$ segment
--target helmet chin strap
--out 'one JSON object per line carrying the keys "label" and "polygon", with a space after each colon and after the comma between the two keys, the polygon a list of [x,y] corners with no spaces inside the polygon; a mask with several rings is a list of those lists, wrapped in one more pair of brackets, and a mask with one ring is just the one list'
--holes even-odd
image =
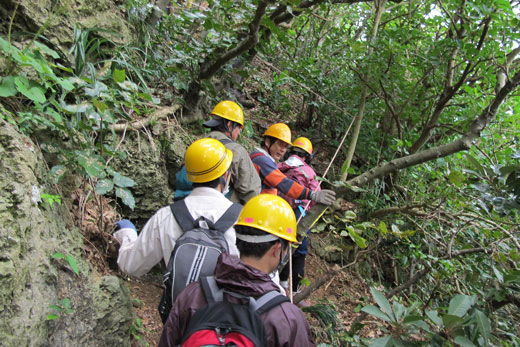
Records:
{"label": "helmet chin strap", "polygon": [[281,272],[287,263],[289,259],[291,251],[291,245],[289,242],[289,246],[287,251],[284,257],[282,257],[283,250],[281,248],[280,256],[280,260],[278,265],[276,269],[276,271]]}
{"label": "helmet chin strap", "polygon": [[[271,148],[274,143],[272,140],[274,138],[270,137],[268,138],[269,142],[269,146],[266,146],[267,150],[267,152],[270,153],[268,154],[272,156],[271,152],[270,151]],[[265,140],[267,139],[264,139],[264,146],[265,144]]]}

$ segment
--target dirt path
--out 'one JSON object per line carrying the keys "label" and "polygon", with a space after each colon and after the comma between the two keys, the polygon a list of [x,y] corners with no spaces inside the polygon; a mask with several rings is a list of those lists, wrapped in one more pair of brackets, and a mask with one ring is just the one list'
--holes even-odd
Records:
{"label": "dirt path", "polygon": [[137,329],[133,337],[132,346],[148,346],[152,347],[157,346],[162,332],[162,323],[157,309],[162,293],[161,283],[162,275],[148,275],[141,278],[131,278],[129,281],[129,286],[134,305],[136,318],[141,320],[143,326],[139,327],[134,323]]}

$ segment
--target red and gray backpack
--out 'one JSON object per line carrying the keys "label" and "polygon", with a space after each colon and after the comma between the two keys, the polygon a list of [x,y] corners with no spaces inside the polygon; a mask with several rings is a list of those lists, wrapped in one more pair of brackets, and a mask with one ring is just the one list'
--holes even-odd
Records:
{"label": "red and gray backpack", "polygon": [[166,321],[177,296],[187,285],[203,276],[209,276],[213,275],[217,260],[222,252],[229,252],[227,241],[224,236],[225,232],[235,224],[242,209],[242,205],[233,203],[215,223],[203,217],[193,220],[184,200],[180,200],[171,205],[171,210],[183,233],[177,240],[174,248],[171,254],[163,280],[163,294],[158,308],[163,324]]}
{"label": "red and gray backpack", "polygon": [[[290,301],[288,297],[275,290],[268,292],[257,298],[246,296],[219,288],[214,277],[201,277],[200,282],[204,295],[207,301],[207,305],[197,310],[191,319],[181,344],[182,347],[220,346],[233,347],[250,347],[267,346],[265,330],[260,315],[281,304]],[[248,300],[248,304],[235,304],[227,301],[224,293],[231,296]]]}

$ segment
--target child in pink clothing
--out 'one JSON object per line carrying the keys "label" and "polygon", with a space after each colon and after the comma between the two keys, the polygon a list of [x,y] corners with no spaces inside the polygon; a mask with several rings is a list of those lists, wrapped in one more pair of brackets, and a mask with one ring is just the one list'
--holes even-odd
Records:
{"label": "child in pink clothing", "polygon": [[[312,157],[312,144],[307,138],[301,137],[294,141],[293,145],[290,150],[288,159],[278,164],[278,169],[282,172],[289,178],[297,182],[301,185],[314,191],[320,191],[319,183],[316,179],[316,174],[310,165]],[[293,286],[293,291],[296,292],[299,284],[304,276],[305,258],[308,252],[308,240],[305,236],[298,248],[294,251],[292,256],[293,272],[292,280]],[[297,200],[289,197],[282,194],[281,196],[290,204],[293,209],[298,220],[301,214],[309,210],[316,202],[311,202],[306,210],[305,207],[310,200]],[[289,266],[287,265],[280,274],[281,284],[287,286],[287,282],[289,277]]]}

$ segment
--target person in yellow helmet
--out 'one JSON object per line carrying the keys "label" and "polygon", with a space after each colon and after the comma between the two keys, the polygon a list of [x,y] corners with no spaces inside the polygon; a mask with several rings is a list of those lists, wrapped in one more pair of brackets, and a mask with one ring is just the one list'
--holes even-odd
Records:
{"label": "person in yellow helmet", "polygon": [[236,102],[225,100],[218,103],[213,109],[211,113],[212,119],[206,121],[203,125],[211,130],[205,137],[213,138],[220,141],[229,149],[233,152],[233,159],[231,167],[230,191],[228,196],[231,201],[244,204],[250,199],[260,193],[261,183],[259,178],[246,150],[243,146],[236,142],[244,126],[244,114],[242,109]]}
{"label": "person in yellow helmet", "polygon": [[[192,219],[196,220],[202,217],[213,224],[220,219],[228,209],[235,205],[222,194],[229,184],[230,176],[230,168],[234,154],[218,141],[214,139],[204,138],[196,141],[189,146],[185,154],[185,163],[188,178],[193,182],[193,190],[183,201]],[[146,273],[163,259],[165,264],[168,265],[169,259],[179,237],[183,234],[183,230],[173,213],[172,205],[161,208],[149,219],[139,234],[131,221],[123,220],[116,223],[118,229],[113,236],[121,243],[117,261],[118,265],[123,272],[136,276],[140,276]],[[236,238],[232,225],[225,230],[224,235],[230,254],[235,255],[239,254],[235,244]],[[236,213],[233,222],[238,218],[238,213]]]}
{"label": "person in yellow helmet", "polygon": [[[271,293],[278,298],[282,295],[278,292],[278,287],[271,279],[268,274],[283,266],[291,242],[296,242],[296,218],[290,205],[283,198],[270,194],[260,194],[247,202],[243,209],[235,226],[237,237],[237,247],[240,251],[240,259],[224,253],[218,259],[213,277],[202,279],[187,286],[179,295],[165,324],[159,344],[160,347],[174,347],[198,337],[197,342],[210,345],[209,338],[218,339],[219,345],[229,343],[231,339],[243,330],[221,329],[209,329],[203,334],[195,335],[206,326],[219,327],[218,322],[222,322],[222,317],[226,315],[227,309],[219,305],[217,314],[208,314],[218,302],[251,307],[249,302],[260,303],[267,293]],[[303,347],[314,346],[308,323],[300,309],[284,297],[259,314],[260,320],[263,324],[263,338],[261,346],[294,346]],[[208,285],[211,293],[222,293],[222,298],[216,301],[215,296],[208,295]],[[215,330],[220,331],[220,336],[215,336]]]}
{"label": "person in yellow helmet", "polygon": [[328,205],[332,204],[335,200],[335,192],[331,190],[324,190],[318,191],[310,189],[289,178],[277,168],[277,163],[286,153],[288,146],[292,145],[290,128],[285,123],[277,123],[272,125],[264,132],[261,144],[261,148],[257,148],[249,155],[262,182],[262,193],[265,193],[277,195],[279,192],[293,199],[306,200],[310,200]]}
{"label": "person in yellow helmet", "polygon": [[[316,179],[316,173],[310,165],[313,155],[313,147],[311,141],[305,137],[299,137],[292,143],[287,160],[278,164],[278,169],[288,177],[305,187],[314,191],[319,191],[320,187],[319,183]],[[304,237],[297,249],[292,253],[292,291],[297,293],[299,285],[305,274],[305,259],[308,252],[308,238]],[[297,218],[314,206],[314,202],[310,202],[304,199],[294,199],[286,195],[281,196],[290,204],[294,211]],[[284,288],[288,288],[289,268],[287,265],[280,274],[280,283]],[[298,304],[304,305],[307,303],[303,302]]]}

